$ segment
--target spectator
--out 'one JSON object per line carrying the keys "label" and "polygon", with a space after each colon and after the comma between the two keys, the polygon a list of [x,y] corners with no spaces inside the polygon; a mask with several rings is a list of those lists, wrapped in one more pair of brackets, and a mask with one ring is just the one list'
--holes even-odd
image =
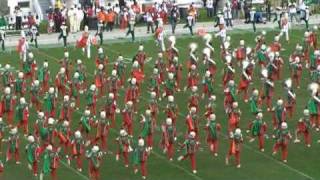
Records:
{"label": "spectator", "polygon": [[288,7],[288,0],[281,0],[281,7],[284,8]]}
{"label": "spectator", "polygon": [[222,27],[225,25],[225,20],[223,14],[223,12],[219,11],[217,15],[217,18],[215,27],[219,27],[217,26]]}
{"label": "spectator", "polygon": [[113,9],[109,9],[107,14],[106,15],[106,20],[107,26],[106,30],[108,31],[112,31],[113,29],[115,17],[115,13],[111,10]]}
{"label": "spectator", "polygon": [[167,12],[168,14],[167,6],[165,2],[163,2],[160,7],[160,11],[159,9],[160,13],[160,16],[163,21],[164,24],[168,24],[168,19]]}
{"label": "spectator", "polygon": [[147,29],[147,33],[150,33],[150,28],[151,30],[151,32],[154,33],[154,24],[152,15],[152,11],[153,10],[149,9],[146,14]]}
{"label": "spectator", "polygon": [[77,10],[76,11],[76,32],[79,32],[81,28],[81,24],[83,20],[84,16],[84,13],[80,6],[79,6]]}
{"label": "spectator", "polygon": [[38,14],[36,14],[35,19],[35,25],[38,29],[39,28],[41,21]]}
{"label": "spectator", "polygon": [[240,3],[238,3],[238,0],[232,0],[231,8],[232,10],[232,16],[234,19],[238,19],[239,17],[239,7]]}
{"label": "spectator", "polygon": [[114,8],[113,9],[113,10],[115,14],[115,25],[119,26],[120,24],[120,8],[118,4],[116,4]]}
{"label": "spectator", "polygon": [[28,19],[27,16],[23,16],[22,23],[22,27],[20,28],[28,28],[29,27],[28,23]]}
{"label": "spectator", "polygon": [[63,39],[64,48],[68,47],[67,46],[67,38],[68,34],[67,27],[65,23],[66,22],[62,22],[61,29],[60,30],[60,34],[58,38],[59,41],[62,37]]}
{"label": "spectator", "polygon": [[176,26],[180,18],[179,10],[178,9],[176,5],[174,5],[171,11],[170,16],[170,20],[172,28],[172,34],[176,34],[175,33]]}
{"label": "spectator", "polygon": [[301,19],[305,22],[306,28],[308,31],[309,29],[309,23],[310,13],[309,8],[310,7],[306,6],[304,14],[304,17]]}
{"label": "spectator", "polygon": [[295,19],[296,22],[299,22],[297,15],[297,12],[296,3],[290,3],[289,6],[289,12],[290,22],[293,23],[293,19]]}
{"label": "spectator", "polygon": [[225,22],[226,22],[226,26],[229,27],[230,25],[230,27],[234,26],[232,24],[232,19],[231,6],[229,2],[227,2],[224,7],[223,9]]}
{"label": "spectator", "polygon": [[16,21],[15,19],[16,25],[15,24],[16,30],[21,30],[22,24],[22,12],[19,6],[16,6],[15,9],[14,13],[15,15]]}
{"label": "spectator", "polygon": [[213,0],[213,15],[216,16],[217,15],[218,5],[219,0]]}
{"label": "spectator", "polygon": [[77,14],[75,9],[73,8],[75,7],[71,7],[68,11],[68,17],[70,25],[70,31],[71,33],[75,33],[77,29]]}
{"label": "spectator", "polygon": [[136,22],[139,22],[141,19],[141,10],[140,5],[136,2],[138,1],[134,0],[132,5],[130,6],[134,14],[135,14]]}
{"label": "spectator", "polygon": [[59,9],[55,9],[54,18],[55,31],[58,32],[60,32],[60,27],[62,23],[64,20],[63,16],[62,15],[62,14]]}
{"label": "spectator", "polygon": [[253,31],[256,32],[256,17],[255,19],[256,13],[256,8],[254,7],[252,7],[250,11],[250,22],[251,22],[253,27]]}
{"label": "spectator", "polygon": [[106,18],[106,14],[103,7],[100,7],[100,10],[97,14],[97,18],[98,22],[102,21],[103,23],[104,28],[105,26]]}
{"label": "spectator", "polygon": [[266,0],[265,4],[266,2],[266,11],[267,21],[271,21],[271,1],[270,0]]}
{"label": "spectator", "polygon": [[97,28],[96,37],[97,35],[100,39],[100,47],[103,43],[103,33],[104,31],[103,26],[103,22],[101,21],[100,20],[97,26]]}
{"label": "spectator", "polygon": [[213,16],[213,0],[207,0],[206,4],[207,12],[207,17],[212,18]]}
{"label": "spectator", "polygon": [[195,7],[193,1],[189,7],[188,12],[189,16],[190,14],[193,18],[193,23],[197,22],[196,21],[197,15],[198,15],[197,10]]}
{"label": "spectator", "polygon": [[5,44],[6,32],[5,31],[1,29],[0,32],[0,40],[2,51],[5,51]]}
{"label": "spectator", "polygon": [[26,24],[28,24],[28,28],[31,29],[31,27],[35,24],[35,20],[34,17],[30,11],[29,14],[27,18],[28,23]]}
{"label": "spectator", "polygon": [[251,19],[250,14],[250,8],[247,2],[248,1],[244,1],[244,8],[242,9],[244,9],[245,23],[250,23],[250,17]]}
{"label": "spectator", "polygon": [[6,20],[4,16],[1,16],[0,21],[0,28],[2,29],[6,28],[7,24]]}
{"label": "spectator", "polygon": [[128,24],[128,18],[129,14],[127,8],[124,8],[122,12],[121,10],[120,19],[120,29],[126,29]]}
{"label": "spectator", "polygon": [[282,14],[281,7],[276,7],[275,17],[273,21],[273,22],[277,21],[279,29],[281,29],[281,16]]}
{"label": "spectator", "polygon": [[108,3],[107,7],[106,5],[106,11],[109,12],[109,10],[113,10],[112,9],[111,3]]}
{"label": "spectator", "polygon": [[10,15],[8,23],[9,25],[8,29],[9,28],[11,30],[15,29],[15,23],[16,25],[15,19],[12,15],[11,17]]}
{"label": "spectator", "polygon": [[190,12],[189,12],[187,17],[187,21],[183,28],[187,28],[188,26],[191,35],[193,36],[193,32],[194,20],[194,14]]}
{"label": "spectator", "polygon": [[126,34],[127,37],[130,33],[131,34],[132,42],[136,41],[135,40],[135,16],[130,16],[130,18],[129,16],[130,20],[128,24],[129,24],[128,30]]}

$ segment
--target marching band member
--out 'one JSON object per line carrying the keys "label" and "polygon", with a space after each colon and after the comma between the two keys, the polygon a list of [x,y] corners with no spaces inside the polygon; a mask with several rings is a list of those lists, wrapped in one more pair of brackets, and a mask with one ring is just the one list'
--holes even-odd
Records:
{"label": "marching band member", "polygon": [[241,167],[240,160],[241,149],[241,145],[243,142],[243,138],[240,127],[235,129],[235,130],[230,132],[230,137],[229,135],[230,140],[230,144],[228,153],[226,157],[226,165],[230,164],[229,163],[230,156],[234,155],[236,160],[236,167],[239,168]]}
{"label": "marching band member", "polygon": [[56,94],[54,87],[50,87],[48,91],[48,93],[47,91],[44,98],[44,102],[46,110],[46,117],[53,117],[55,116],[57,101],[56,95],[55,92]]}
{"label": "marching band member", "polygon": [[244,102],[248,102],[248,92],[249,86],[252,81],[252,77],[254,68],[250,61],[244,60],[246,61],[242,61],[242,72],[241,79],[238,86],[238,93],[239,95],[242,91],[243,93],[243,98]]}
{"label": "marching band member", "polygon": [[173,161],[174,149],[174,143],[176,140],[177,139],[176,134],[176,129],[173,124],[171,118],[166,118],[166,119],[165,123],[161,126],[162,134],[162,140],[161,140],[163,147],[163,152],[168,154],[167,155],[167,156],[170,161]]}
{"label": "marching band member", "polygon": [[26,79],[25,81],[23,72],[19,72],[18,74],[18,78],[16,79],[14,84],[15,90],[15,95],[19,97],[24,97],[24,95],[26,91]]}
{"label": "marching band member", "polygon": [[309,114],[309,110],[307,109],[306,108],[303,112],[303,117],[298,120],[297,126],[295,132],[295,138],[294,143],[298,143],[300,142],[300,138],[299,140],[298,135],[303,135],[305,143],[307,147],[311,147],[311,130],[312,126],[310,120]]}
{"label": "marching band member", "polygon": [[287,95],[287,100],[286,105],[285,107],[288,113],[290,119],[291,117],[292,119],[293,114],[295,110],[296,99],[296,95],[294,91],[293,92],[292,83],[291,79],[287,79],[285,82],[285,87],[284,87],[286,91]]}
{"label": "marching band member", "polygon": [[174,96],[170,95],[169,97],[168,95],[168,102],[166,106],[166,113],[167,117],[172,119],[172,123],[175,127],[176,123],[176,122],[178,115],[178,106],[174,100]]}
{"label": "marching band member", "polygon": [[[115,96],[111,91],[108,95],[107,99],[105,103],[104,109],[106,114],[106,118],[110,120],[111,120],[111,124],[108,126],[112,127],[115,127],[116,125],[116,113],[119,113],[120,111],[117,105],[116,98]],[[103,146],[102,147],[103,149]]]}
{"label": "marching band member", "polygon": [[247,133],[250,133],[250,138],[249,142],[253,142],[257,137],[259,144],[259,150],[262,152],[264,152],[265,149],[264,148],[265,141],[264,138],[266,137],[267,125],[262,119],[263,117],[263,115],[260,111],[256,116],[256,118],[251,122],[249,124],[248,128]]}
{"label": "marching band member", "polygon": [[34,80],[31,85],[30,92],[31,96],[30,103],[31,101],[30,107],[34,106],[38,112],[41,108],[41,104],[39,95],[41,91],[40,83],[39,80]]}
{"label": "marching band member", "polygon": [[20,140],[19,135],[17,127],[14,127],[9,130],[9,135],[8,139],[3,140],[8,143],[6,155],[6,162],[10,161],[13,154],[15,157],[15,163],[17,164],[21,164],[20,160],[19,162],[20,156],[19,150]]}
{"label": "marching band member", "polygon": [[196,133],[194,131],[190,131],[188,135],[184,142],[181,146],[180,148],[184,150],[184,154],[178,157],[178,161],[186,160],[188,157],[190,158],[192,171],[195,175],[197,173],[196,162],[196,158],[195,156],[198,149],[198,145],[199,145],[196,139]]}
{"label": "marching band member", "polygon": [[132,152],[131,143],[131,139],[128,135],[127,131],[123,129],[121,129],[119,135],[116,139],[118,145],[118,149],[116,155],[116,161],[119,161],[120,157],[120,155],[122,155],[124,160],[125,167],[128,168],[129,166],[129,153]]}
{"label": "marching band member", "polygon": [[127,101],[123,110],[122,111],[122,119],[123,117],[122,125],[126,130],[131,137],[133,134],[133,112],[134,114],[133,106],[133,102],[131,101]]}
{"label": "marching band member", "polygon": [[23,63],[24,62],[27,60],[27,54],[29,47],[28,41],[27,41],[25,32],[23,31],[21,31],[21,36],[18,42],[17,48],[16,48],[18,53],[19,53],[20,59]]}
{"label": "marching band member", "polygon": [[105,111],[101,111],[100,113],[100,117],[95,121],[96,130],[96,134],[94,139],[92,143],[92,144],[96,144],[100,139],[101,142],[101,147],[102,152],[106,154],[108,149],[107,142],[109,131],[111,124],[107,116]]}
{"label": "marching band member", "polygon": [[169,45],[170,47],[166,50],[166,54],[168,59],[168,63],[171,64],[173,60],[174,57],[178,57],[179,55],[179,50],[175,47],[176,41],[176,37],[174,36],[169,36],[168,39],[170,45]]}
{"label": "marching band member", "polygon": [[142,175],[142,179],[146,179],[147,172],[146,165],[147,159],[150,152],[148,148],[145,147],[144,139],[139,137],[137,146],[134,148],[133,153],[134,172],[136,174],[138,171],[138,165],[140,165],[141,175]]}
{"label": "marching band member", "polygon": [[273,155],[276,155],[279,149],[280,148],[281,148],[282,154],[282,161],[285,163],[287,163],[288,149],[288,145],[289,141],[292,137],[288,129],[288,126],[286,122],[282,122],[280,127],[277,129],[276,134],[276,141],[273,147]]}
{"label": "marching band member", "polygon": [[35,140],[34,136],[31,135],[27,137],[28,144],[27,144],[25,149],[26,151],[28,164],[28,168],[33,171],[33,174],[36,178],[38,174],[38,160],[40,151],[40,147],[39,146],[35,141]]}
{"label": "marching band member", "polygon": [[93,146],[91,150],[86,152],[86,156],[89,160],[89,174],[92,180],[99,180],[100,178],[100,170],[102,159],[102,155],[100,151],[99,146],[95,145],[96,146]]}
{"label": "marching band member", "polygon": [[281,31],[279,35],[280,37],[284,36],[282,35],[285,34],[285,37],[288,44],[289,42],[289,24],[288,13],[284,13],[283,16],[282,15],[280,22],[281,20],[280,24],[281,22],[280,26],[281,24]]}
{"label": "marching band member", "polygon": [[90,109],[91,115],[92,113],[94,117],[96,116],[96,112],[97,96],[97,92],[98,94],[96,87],[96,85],[95,84],[91,84],[89,88],[86,93],[87,107],[88,108]]}
{"label": "marching band member", "polygon": [[267,69],[262,69],[261,74],[262,76],[262,80],[264,85],[263,86],[263,96],[262,98],[266,100],[267,110],[268,111],[272,110],[271,109],[272,99],[274,91],[274,83],[272,79],[270,78],[268,74],[269,74]]}
{"label": "marching band member", "polygon": [[29,131],[28,125],[29,119],[29,110],[28,105],[24,97],[22,97],[20,98],[15,110],[16,114],[16,119],[18,122],[18,128],[23,128],[24,136],[28,136],[27,135]]}
{"label": "marching band member", "polygon": [[[84,150],[84,140],[81,135],[81,133],[80,131],[76,131],[74,134],[74,136],[71,142],[72,152],[72,156],[70,156],[74,159],[76,159],[76,163],[77,169],[79,172],[82,172],[82,158]],[[70,166],[70,158],[68,161],[68,162]]]}
{"label": "marching band member", "polygon": [[210,114],[208,120],[208,121],[205,128],[207,131],[207,141],[210,151],[214,156],[218,156],[218,150],[219,138],[219,134],[221,130],[221,126],[219,122],[218,124],[216,121],[216,115],[214,114]]}

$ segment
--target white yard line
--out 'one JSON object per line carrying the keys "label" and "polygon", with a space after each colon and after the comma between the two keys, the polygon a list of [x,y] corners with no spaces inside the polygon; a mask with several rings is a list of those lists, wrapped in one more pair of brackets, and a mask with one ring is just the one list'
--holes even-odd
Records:
{"label": "white yard line", "polygon": [[90,180],[90,178],[81,173],[72,167],[67,164],[63,161],[62,160],[60,161],[62,165],[66,167],[66,168],[70,170],[79,176],[83,179],[86,180]]}

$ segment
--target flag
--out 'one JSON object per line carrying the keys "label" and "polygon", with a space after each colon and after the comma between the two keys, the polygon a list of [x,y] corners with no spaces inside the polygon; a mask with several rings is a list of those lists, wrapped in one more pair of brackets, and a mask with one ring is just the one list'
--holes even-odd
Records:
{"label": "flag", "polygon": [[144,77],[144,73],[141,71],[135,70],[137,71],[133,71],[133,77],[136,78],[136,79],[139,84],[142,80],[143,82]]}
{"label": "flag", "polygon": [[198,27],[197,34],[202,37],[203,36],[208,33],[206,32],[205,28],[199,28]]}
{"label": "flag", "polygon": [[76,47],[79,48],[83,48],[87,46],[87,43],[88,37],[82,36],[78,41],[77,39]]}
{"label": "flag", "polygon": [[66,143],[67,142],[67,138],[66,138],[61,131],[60,133],[59,131],[58,136],[61,141],[61,142]]}

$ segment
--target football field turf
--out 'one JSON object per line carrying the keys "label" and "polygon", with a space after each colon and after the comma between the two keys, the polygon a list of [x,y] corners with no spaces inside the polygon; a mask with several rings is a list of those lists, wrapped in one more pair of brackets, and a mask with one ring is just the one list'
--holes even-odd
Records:
{"label": "football field turf", "polygon": [[[266,140],[265,149],[263,153],[258,150],[258,142],[249,143],[245,131],[248,124],[254,117],[250,112],[249,104],[243,102],[242,97],[238,94],[239,106],[242,112],[240,124],[244,137],[241,155],[241,168],[237,169],[232,158],[230,165],[225,166],[225,156],[229,147],[229,141],[227,137],[227,117],[224,111],[223,102],[224,95],[222,85],[223,63],[220,57],[220,50],[217,39],[213,39],[215,51],[213,59],[217,62],[217,73],[215,79],[214,91],[217,98],[215,110],[218,122],[222,124],[222,133],[220,137],[219,154],[216,158],[210,153],[207,145],[204,127],[207,122],[203,117],[200,121],[201,133],[201,143],[200,148],[196,156],[198,174],[192,174],[189,160],[179,162],[175,159],[182,153],[176,151],[174,161],[170,162],[159,147],[161,132],[157,130],[154,137],[154,148],[147,162],[148,175],[146,179],[155,180],[167,179],[184,180],[207,180],[211,179],[228,180],[267,180],[272,179],[291,180],[320,179],[319,162],[319,153],[320,145],[316,142],[319,138],[319,133],[313,131],[311,148],[307,148],[303,143],[295,144],[291,141],[289,147],[288,164],[280,162],[280,152],[276,156],[272,156],[273,139]],[[111,153],[104,157],[100,173],[102,180],[126,180],[141,179],[140,173],[134,175],[132,167],[125,168],[121,159],[118,163],[115,159],[115,154],[117,147],[115,142],[122,119],[118,113],[116,117],[117,124],[116,128],[111,130],[108,140],[108,145]],[[142,90],[138,113],[134,122],[134,133],[136,139],[141,129],[139,123],[139,114],[144,112],[150,95],[147,93],[148,77],[152,73],[153,65],[159,49],[153,40],[142,41],[146,54],[153,58],[145,66],[146,79],[142,86]],[[122,54],[125,59],[132,59],[138,49],[139,43],[113,42],[103,46],[105,52],[109,57],[109,65],[106,73],[110,75],[112,64],[118,55]],[[5,164],[5,172],[0,176],[0,180],[36,179],[28,169],[24,149],[25,141],[24,139],[20,149],[22,165],[15,165],[13,161]],[[295,89],[297,96],[296,111],[292,119],[288,119],[288,125],[293,135],[298,120],[302,115],[302,111],[306,105],[309,98],[307,87],[310,82],[309,74],[304,67],[300,89]],[[59,69],[58,60],[63,58],[64,48],[44,48],[40,50],[32,49],[38,64],[42,64],[43,60],[48,60],[52,81]],[[175,99],[179,107],[179,117],[177,121],[178,142],[182,144],[186,130],[185,117],[187,113],[187,102],[190,92],[182,91],[176,94]],[[288,58],[293,51],[297,42],[302,43],[304,30],[291,30],[290,45],[283,41],[281,42],[285,50],[280,53],[285,62],[282,76],[283,80],[290,76]],[[70,168],[63,158],[58,171],[58,179],[73,180],[89,180],[87,170],[87,160],[84,160],[84,172],[80,173],[76,171],[74,161]],[[177,38],[177,46],[180,55],[179,60],[185,67],[188,56],[189,43],[197,42],[199,46],[197,53],[201,59],[204,41],[198,37],[182,36]],[[70,46],[68,50],[73,63],[78,59],[82,59],[86,66],[89,82],[92,82],[95,68],[95,63],[93,59],[89,60],[84,57],[81,50]],[[231,34],[232,49],[237,47],[240,39],[244,39],[251,48],[255,46],[254,38],[256,34],[242,30]],[[14,67],[19,68],[20,64],[17,52],[0,53],[1,64],[9,63]],[[77,128],[80,117],[85,107],[86,102],[83,94],[81,98],[81,107],[79,111],[73,113],[73,119],[72,124],[73,130]],[[283,81],[276,81],[274,100],[280,97],[286,98],[284,89],[282,85]],[[259,78],[259,68],[255,67],[254,83],[250,85],[250,89],[255,88],[261,89],[262,84]],[[272,134],[271,112],[265,112],[267,107],[263,106],[264,118],[268,125],[268,135]],[[163,123],[165,119],[164,108],[167,102],[163,100],[159,103],[160,109],[158,124]],[[121,110],[123,107],[124,89],[121,88],[118,103]],[[267,31],[267,44],[271,43],[276,32]],[[36,118],[34,108],[31,108],[31,115],[29,124],[30,128]],[[204,101],[200,100],[200,116],[205,112]],[[241,70],[237,66],[235,83],[238,84]],[[183,68],[183,87],[186,83],[186,68]],[[99,98],[97,110],[104,102],[104,98]],[[127,75],[130,71],[131,64],[127,63]],[[97,50],[92,47],[93,57],[95,57]],[[5,160],[5,153],[0,154],[1,159]],[[3,153],[7,147],[4,143]],[[179,145],[175,144],[176,150]]]}

